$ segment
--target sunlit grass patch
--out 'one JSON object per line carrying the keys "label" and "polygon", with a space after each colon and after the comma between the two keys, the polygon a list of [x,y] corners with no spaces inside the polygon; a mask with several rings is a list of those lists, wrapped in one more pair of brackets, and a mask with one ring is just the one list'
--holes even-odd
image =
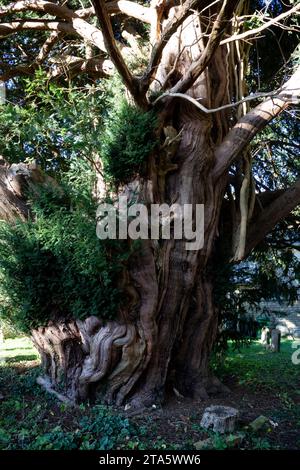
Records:
{"label": "sunlit grass patch", "polygon": [[30,361],[37,360],[39,357],[38,353],[30,339],[27,337],[19,337],[12,339],[7,339],[2,343],[0,345],[0,363],[6,362],[10,362]]}
{"label": "sunlit grass patch", "polygon": [[284,338],[281,343],[281,349],[278,353],[268,350],[258,341],[252,342],[250,346],[244,346],[241,351],[237,351],[230,348],[229,352],[222,362],[215,366],[217,375],[223,377],[229,376],[235,377],[239,385],[246,385],[255,388],[270,390],[276,387],[278,391],[286,388],[287,384],[290,389],[299,389],[300,383],[300,365],[293,364],[292,360],[292,356],[294,349],[292,348],[293,342]]}

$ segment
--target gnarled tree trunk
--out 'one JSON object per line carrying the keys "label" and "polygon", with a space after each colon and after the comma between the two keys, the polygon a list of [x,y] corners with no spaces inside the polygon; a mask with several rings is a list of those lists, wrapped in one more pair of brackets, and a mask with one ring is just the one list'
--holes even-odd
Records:
{"label": "gnarled tree trunk", "polygon": [[[177,147],[171,149],[166,158],[166,146],[162,146],[157,155],[152,155],[149,163],[147,176],[136,181],[140,192],[140,199],[149,203],[204,204],[204,246],[202,250],[187,251],[185,240],[143,241],[142,249],[131,259],[129,274],[131,291],[135,292],[135,302],[124,306],[118,320],[103,324],[100,319],[92,318],[74,324],[51,326],[33,332],[33,339],[42,355],[46,371],[56,389],[61,377],[65,377],[65,392],[70,398],[82,400],[98,392],[102,394],[104,400],[121,404],[128,401],[134,407],[148,406],[162,401],[168,381],[183,395],[206,397],[208,392],[216,390],[221,384],[209,373],[209,358],[217,331],[218,310],[214,303],[213,282],[209,270],[218,228],[221,207],[226,181],[221,178],[217,182],[213,179],[212,170],[214,163],[214,146],[221,140],[228,129],[225,111],[213,117],[202,112],[186,100],[175,99],[158,109],[161,129],[172,128],[179,135]],[[201,55],[204,45],[199,39],[201,28],[198,16],[194,14],[193,21],[189,18],[171,39],[165,50],[161,65],[157,72],[157,79],[162,82],[174,64],[177,49],[184,43],[187,47],[174,73],[181,74]],[[219,48],[206,73],[201,75],[189,93],[194,97],[201,96],[203,105],[215,107],[220,106],[228,99],[227,56],[226,49]],[[77,350],[81,343],[82,355]]]}

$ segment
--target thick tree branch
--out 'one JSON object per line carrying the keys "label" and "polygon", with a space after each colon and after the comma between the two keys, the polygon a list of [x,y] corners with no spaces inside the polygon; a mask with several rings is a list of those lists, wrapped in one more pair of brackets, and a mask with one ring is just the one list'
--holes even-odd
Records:
{"label": "thick tree branch", "polygon": [[238,0],[224,0],[219,13],[213,25],[208,42],[201,56],[197,62],[192,64],[187,72],[184,76],[170,91],[173,93],[185,93],[194,83],[208,65],[220,43],[222,37],[236,7],[238,3]]}
{"label": "thick tree branch", "polygon": [[18,75],[30,75],[34,74],[35,70],[42,64],[50,53],[54,46],[57,42],[61,34],[55,31],[51,33],[42,46],[33,64],[25,65],[18,65],[13,67],[9,64],[4,62],[0,62],[0,68],[6,72],[0,75],[0,80],[5,81],[9,79]]}
{"label": "thick tree branch", "polygon": [[0,38],[9,36],[17,32],[28,30],[38,31],[42,30],[47,31],[55,31],[77,36],[78,35],[82,37],[82,38],[96,46],[100,51],[106,52],[103,36],[100,30],[92,25],[91,25],[83,20],[75,18],[72,22],[62,22],[48,20],[24,21],[22,20],[5,23],[0,23]]}
{"label": "thick tree branch", "polygon": [[137,19],[143,22],[150,24],[152,15],[151,13],[151,9],[147,7],[141,5],[132,1],[122,0],[118,0],[114,1],[108,2],[106,4],[107,12],[110,14],[116,14],[121,13],[133,18]]}
{"label": "thick tree branch", "polygon": [[21,21],[15,21],[8,23],[0,23],[0,38],[6,37],[11,35],[17,32],[28,30],[38,31],[42,30],[47,31],[52,31],[63,32],[67,34],[76,34],[76,32],[70,23],[67,23],[55,21],[38,21],[40,20],[32,21],[25,21],[19,20]]}
{"label": "thick tree branch", "polygon": [[71,77],[77,76],[81,73],[86,73],[96,78],[107,78],[114,72],[114,67],[111,61],[103,58],[104,57],[94,57],[89,59],[85,59],[80,57],[72,56],[68,55],[68,56],[63,57],[58,60],[54,60],[54,66],[52,70],[50,70],[49,75],[50,78],[56,78],[60,76],[65,74]]}
{"label": "thick tree branch", "polygon": [[52,15],[53,16],[65,19],[72,20],[76,14],[70,9],[65,6],[54,3],[50,1],[40,0],[26,0],[22,1],[19,1],[12,3],[7,6],[0,8],[0,18],[8,14],[17,13],[27,11],[36,11]]}
{"label": "thick tree branch", "polygon": [[53,30],[65,32],[71,34],[75,34],[80,36],[84,39],[93,44],[102,51],[106,51],[102,32],[97,28],[78,16],[75,12],[64,6],[42,0],[26,0],[14,3],[6,7],[0,8],[0,18],[10,13],[15,13],[25,11],[36,11],[52,15],[67,21],[62,22],[47,20],[41,18],[31,21],[18,20],[0,24],[0,37],[7,36],[21,30]]}
{"label": "thick tree branch", "polygon": [[289,215],[290,212],[300,204],[300,179],[293,185],[278,196],[274,201],[261,211],[257,218],[253,220],[248,229],[247,239],[245,251],[245,256],[263,240],[268,233],[272,231],[276,224]]}
{"label": "thick tree branch", "polygon": [[[86,59],[74,56],[67,56],[58,60],[51,60],[52,64],[53,64],[48,71],[47,74],[50,79],[56,79],[63,75],[67,75],[70,77],[76,76],[82,73],[86,73],[95,78],[108,78],[113,73],[114,67],[111,61],[100,58],[94,58]],[[34,75],[35,71],[38,69],[40,62],[37,61],[29,65],[19,65],[12,67],[6,63],[0,62],[0,69],[4,69],[4,73],[0,76],[0,80],[5,81],[9,80],[11,78],[22,75],[29,76]]]}
{"label": "thick tree branch", "polygon": [[47,21],[40,20],[32,21],[19,20],[8,23],[0,23],[0,38],[6,37],[11,35],[17,32],[28,30],[37,31],[50,31],[61,32],[73,35],[77,35],[75,30],[70,23],[47,20]]}
{"label": "thick tree branch", "polygon": [[61,34],[56,32],[52,32],[46,40],[42,46],[36,58],[36,62],[38,65],[42,63],[47,57],[61,36]]}
{"label": "thick tree branch", "polygon": [[[38,11],[50,14],[62,18],[70,18],[74,14],[80,18],[84,19],[89,17],[95,15],[95,11],[93,7],[87,8],[83,8],[79,10],[73,11],[65,6],[42,0],[25,0],[12,3],[10,5],[0,8],[0,17],[12,13],[17,13],[25,11]],[[147,23],[151,23],[151,9],[127,0],[116,0],[106,3],[107,12],[110,14],[117,14],[121,13]]]}
{"label": "thick tree branch", "polygon": [[248,145],[255,135],[267,126],[272,119],[278,115],[292,103],[298,103],[300,94],[300,67],[298,67],[292,76],[281,89],[277,97],[268,99],[250,111],[238,121],[238,122],[229,132],[221,144],[216,148],[215,152],[216,162],[214,172],[214,178],[217,179],[225,172]]}
{"label": "thick tree branch", "polygon": [[106,8],[104,0],[92,0],[103,34],[105,43],[106,49],[111,58],[111,59],[117,70],[121,76],[126,86],[137,103],[137,104],[141,105],[146,104],[141,102],[141,98],[139,92],[138,81],[130,72],[117,46],[115,41],[112,27]]}
{"label": "thick tree branch", "polygon": [[28,218],[30,211],[25,195],[30,187],[33,189],[34,185],[43,183],[48,184],[56,184],[52,178],[44,174],[39,167],[34,164],[27,164],[21,163],[9,165],[0,154],[0,220],[4,220],[13,222],[18,218],[25,220]]}
{"label": "thick tree branch", "polygon": [[165,47],[172,35],[176,32],[179,27],[193,10],[197,8],[199,9],[205,7],[208,1],[204,0],[187,0],[183,5],[179,12],[171,19],[164,29],[159,41],[153,46],[151,57],[146,71],[144,75],[141,80],[141,89],[146,93],[150,85],[154,78],[157,67],[161,59],[163,51]]}

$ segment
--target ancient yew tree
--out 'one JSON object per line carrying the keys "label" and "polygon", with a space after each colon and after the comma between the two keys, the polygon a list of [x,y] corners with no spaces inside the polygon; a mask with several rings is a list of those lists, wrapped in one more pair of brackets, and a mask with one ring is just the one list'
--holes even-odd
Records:
{"label": "ancient yew tree", "polygon": [[[62,89],[72,81],[80,87],[120,78],[125,91],[115,97],[124,101],[124,109],[116,116],[109,112],[104,120],[114,123],[115,159],[108,159],[106,150],[96,147],[87,157],[97,176],[97,185],[90,197],[98,202],[108,194],[112,199],[119,194],[134,195],[145,204],[204,204],[204,247],[199,250],[186,251],[185,240],[143,240],[131,250],[114,280],[122,298],[108,318],[102,304],[78,316],[72,302],[76,294],[64,306],[49,302],[45,320],[31,329],[31,336],[41,355],[45,376],[43,383],[72,400],[84,400],[97,392],[109,403],[130,403],[132,407],[148,406],[162,401],[168,383],[183,395],[204,397],[223,386],[209,371],[209,358],[217,335],[220,306],[215,272],[217,264],[231,265],[247,258],[281,222],[290,217],[300,201],[300,182],[294,169],[285,187],[270,184],[256,165],[256,154],[251,145],[280,116],[287,112],[289,120],[297,118],[296,111],[300,93],[299,53],[295,52],[299,35],[299,3],[286,4],[231,0],[208,1],[203,0],[101,1],[24,0],[12,3],[0,1],[0,37],[3,49],[0,65],[0,80],[6,83],[7,93],[21,82],[22,77],[33,77],[43,69],[48,83],[55,83]],[[9,164],[6,157],[0,165],[0,216],[14,226],[15,220],[41,219],[31,212],[30,200],[25,195],[29,187],[48,185],[59,191],[60,185],[33,164],[19,163]],[[262,77],[258,66],[260,41],[269,49],[271,77]],[[276,144],[286,148],[283,157],[292,156],[296,168],[298,145],[286,137]],[[127,161],[125,149],[131,131],[136,140],[130,151],[144,150]],[[128,137],[117,133],[123,118],[128,120]],[[135,122],[140,135],[133,134],[130,119]],[[267,157],[261,171],[273,164]],[[99,286],[93,290],[101,289],[101,266],[99,266]],[[112,172],[109,179],[105,175],[106,168]]]}

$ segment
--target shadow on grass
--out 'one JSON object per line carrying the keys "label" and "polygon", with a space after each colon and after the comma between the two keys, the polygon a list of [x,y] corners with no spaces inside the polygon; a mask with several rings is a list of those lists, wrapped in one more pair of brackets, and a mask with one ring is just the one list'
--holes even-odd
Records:
{"label": "shadow on grass", "polygon": [[33,348],[30,346],[20,347],[16,346],[15,348],[5,348],[5,352],[8,351],[24,350],[30,350]]}
{"label": "shadow on grass", "polygon": [[29,354],[31,355],[21,355],[10,357],[6,357],[4,356],[0,358],[1,363],[2,362],[11,363],[23,361],[30,361],[37,360],[38,358],[38,356],[34,354]]}

